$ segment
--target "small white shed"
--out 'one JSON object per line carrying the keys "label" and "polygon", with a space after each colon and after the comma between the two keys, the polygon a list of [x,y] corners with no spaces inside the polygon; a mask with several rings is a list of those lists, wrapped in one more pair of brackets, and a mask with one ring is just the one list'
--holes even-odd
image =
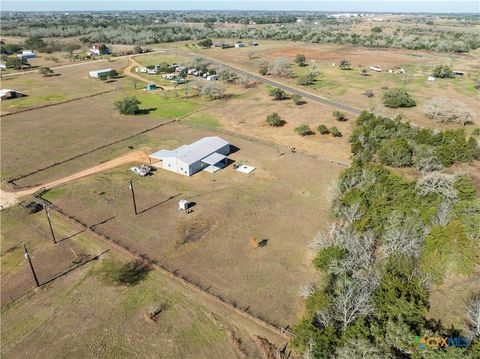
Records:
{"label": "small white shed", "polygon": [[113,70],[110,68],[106,69],[104,69],[92,71],[89,72],[89,76],[92,78],[98,78],[103,74],[107,75]]}

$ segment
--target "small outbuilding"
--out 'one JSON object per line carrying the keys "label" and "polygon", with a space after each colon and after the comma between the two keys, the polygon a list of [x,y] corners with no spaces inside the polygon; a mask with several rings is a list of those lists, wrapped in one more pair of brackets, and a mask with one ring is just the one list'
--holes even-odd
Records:
{"label": "small outbuilding", "polygon": [[240,42],[241,43],[236,43],[235,46],[235,48],[241,48],[245,47],[245,44]]}
{"label": "small outbuilding", "polygon": [[212,173],[226,166],[228,160],[227,156],[230,152],[230,143],[221,138],[214,135],[210,137],[205,137],[191,144],[181,146],[174,150],[161,150],[150,155],[150,161],[154,167],[160,168],[187,176],[190,176],[202,170]]}
{"label": "small outbuilding", "polygon": [[99,78],[103,74],[107,75],[113,70],[110,68],[106,69],[104,69],[92,71],[89,72],[89,76],[92,78]]}
{"label": "small outbuilding", "polygon": [[28,50],[23,50],[22,53],[17,55],[18,58],[23,59],[29,59],[34,58],[36,57],[36,53],[34,51]]}
{"label": "small outbuilding", "polygon": [[23,97],[24,95],[24,94],[18,91],[10,89],[3,89],[1,90],[0,91],[0,100],[5,100]]}
{"label": "small outbuilding", "polygon": [[156,90],[156,84],[154,83],[150,83],[146,85],[146,90]]}

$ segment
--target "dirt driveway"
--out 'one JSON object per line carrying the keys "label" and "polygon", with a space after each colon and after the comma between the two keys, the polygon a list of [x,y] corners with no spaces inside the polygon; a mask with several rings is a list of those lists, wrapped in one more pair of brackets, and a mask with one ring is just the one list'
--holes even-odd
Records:
{"label": "dirt driveway", "polygon": [[8,192],[0,189],[0,208],[2,209],[10,207],[19,202],[21,198],[34,193],[42,188],[50,189],[71,181],[113,168],[132,162],[141,162],[145,163],[149,162],[148,155],[141,151],[136,151],[109,161],[103,163],[52,182],[16,192]]}

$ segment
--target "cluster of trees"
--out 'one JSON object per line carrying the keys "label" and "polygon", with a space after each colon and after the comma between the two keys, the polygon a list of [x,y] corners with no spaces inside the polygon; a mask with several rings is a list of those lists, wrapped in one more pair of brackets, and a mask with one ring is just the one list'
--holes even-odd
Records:
{"label": "cluster of trees", "polygon": [[[107,12],[91,14],[80,13],[70,14],[38,14],[12,13],[2,18],[2,31],[5,36],[58,37],[79,37],[84,43],[101,42],[124,44],[144,44],[213,38],[245,38],[287,40],[321,43],[349,44],[368,47],[383,47],[430,50],[435,51],[464,52],[480,47],[480,38],[477,33],[466,31],[449,31],[438,28],[432,29],[428,32],[421,32],[415,28],[411,34],[407,32],[390,34],[380,32],[375,28],[369,34],[361,34],[350,30],[349,23],[339,23],[334,19],[328,19],[323,15],[313,16],[307,13],[299,13],[295,15],[290,13],[264,14],[248,12],[234,14],[165,12],[157,13],[122,13],[122,16]],[[221,22],[234,22],[253,25],[248,27],[222,27]],[[192,21],[203,22],[205,26],[189,26],[183,23]],[[313,27],[309,22],[310,18],[318,23]],[[305,22],[295,23],[300,16]],[[267,24],[256,27],[255,24]],[[279,23],[285,26],[274,25]]]}
{"label": "cluster of trees", "polygon": [[353,156],[357,160],[364,162],[369,162],[377,160],[386,165],[397,167],[415,166],[420,168],[426,163],[435,164],[439,167],[448,167],[455,163],[471,161],[475,159],[480,159],[480,149],[474,137],[467,138],[463,130],[451,130],[439,132],[429,129],[421,129],[413,126],[408,123],[402,123],[399,119],[393,120],[364,111],[357,119],[356,126],[350,139]]}
{"label": "cluster of trees", "polygon": [[[464,308],[466,321],[464,328],[444,328],[441,322],[427,319],[430,284],[442,282],[447,272],[471,276],[478,262],[480,231],[480,205],[472,179],[466,175],[448,175],[433,167],[425,167],[421,178],[414,183],[378,164],[372,163],[373,158],[359,158],[354,150],[354,161],[351,167],[342,173],[337,185],[337,193],[333,208],[336,219],[329,232],[317,235],[311,246],[317,251],[313,265],[329,275],[329,279],[323,287],[308,286],[301,289],[306,308],[304,318],[297,324],[292,344],[304,352],[306,358],[424,358],[435,357],[450,358],[477,357],[480,353],[480,296],[474,295]],[[435,353],[431,348],[421,350],[413,345],[414,337],[427,335],[444,337],[467,335],[471,344],[469,348],[440,347]],[[384,127],[369,128],[377,135],[361,137],[363,148],[378,147],[378,139],[390,131],[389,123],[384,123]],[[363,112],[357,126],[364,126],[366,121],[383,121]],[[410,129],[403,126],[397,129],[408,136]],[[449,136],[445,133],[437,133],[442,139]],[[360,136],[358,130],[354,137]]]}
{"label": "cluster of trees", "polygon": [[383,98],[383,102],[384,106],[391,108],[407,108],[416,106],[416,103],[405,89],[401,88],[392,88],[384,92]]}

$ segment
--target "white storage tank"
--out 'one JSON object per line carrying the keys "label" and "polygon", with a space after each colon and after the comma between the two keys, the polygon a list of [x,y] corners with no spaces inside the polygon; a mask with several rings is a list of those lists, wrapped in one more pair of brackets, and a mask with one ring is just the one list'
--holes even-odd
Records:
{"label": "white storage tank", "polygon": [[179,201],[178,205],[178,209],[184,211],[188,209],[189,205],[189,201],[185,199],[183,199]]}

